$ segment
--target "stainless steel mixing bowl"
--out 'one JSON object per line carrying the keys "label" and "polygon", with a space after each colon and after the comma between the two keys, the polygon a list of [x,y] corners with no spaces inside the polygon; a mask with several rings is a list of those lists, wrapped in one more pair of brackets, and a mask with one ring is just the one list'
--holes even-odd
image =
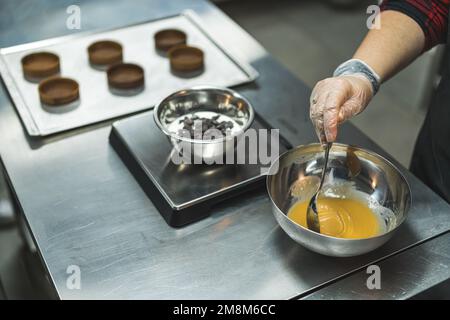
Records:
{"label": "stainless steel mixing bowl", "polygon": [[[252,107],[248,100],[233,90],[223,88],[201,86],[183,90],[174,93],[164,99],[155,107],[154,114],[154,119],[159,128],[166,134],[176,150],[189,160],[193,156],[203,160],[209,162],[223,158],[224,153],[234,152],[235,147],[238,140],[251,125],[254,119],[254,112]],[[234,123],[232,134],[213,139],[195,139],[181,135],[177,131],[172,128],[172,124],[177,125],[184,116],[199,112],[203,114],[207,113],[211,117],[215,115],[220,115]]]}
{"label": "stainless steel mixing bowl", "polygon": [[359,148],[341,144],[334,144],[330,152],[329,169],[324,187],[325,192],[337,197],[355,197],[379,209],[381,218],[379,222],[384,224],[385,232],[375,237],[360,239],[348,239],[338,238],[316,233],[292,221],[287,215],[290,208],[298,201],[308,201],[317,188],[323,162],[323,148],[318,144],[312,144],[298,147],[283,154],[272,165],[267,178],[267,188],[272,203],[274,216],[281,227],[290,237],[310,250],[329,256],[344,257],[360,255],[376,249],[388,241],[404,221],[411,204],[411,195],[410,188],[405,178],[395,166],[384,158],[372,152]]}

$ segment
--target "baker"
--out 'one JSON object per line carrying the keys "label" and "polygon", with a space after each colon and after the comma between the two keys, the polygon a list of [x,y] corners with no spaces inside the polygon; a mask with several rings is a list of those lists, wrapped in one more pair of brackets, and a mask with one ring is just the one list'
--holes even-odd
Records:
{"label": "baker", "polygon": [[[379,89],[381,84],[409,64],[420,55],[437,44],[447,42],[448,27],[449,21],[448,17],[450,0],[384,0],[381,5],[381,28],[370,30],[351,60],[346,61],[337,68],[332,77],[318,82],[312,92],[310,102],[310,116],[321,142],[335,142],[338,133],[339,124],[362,112]],[[411,163],[410,170],[425,183],[448,202],[450,202],[450,51],[447,49],[447,63],[442,73],[443,77],[434,95],[424,123],[417,139]]]}

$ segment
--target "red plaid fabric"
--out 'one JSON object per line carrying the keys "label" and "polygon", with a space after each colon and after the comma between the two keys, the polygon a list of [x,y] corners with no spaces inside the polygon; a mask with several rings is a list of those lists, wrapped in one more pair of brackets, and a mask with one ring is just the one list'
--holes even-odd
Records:
{"label": "red plaid fabric", "polygon": [[395,10],[404,13],[416,21],[422,29],[426,38],[425,51],[440,43],[444,43],[447,41],[448,23],[450,0],[384,0],[381,5],[381,10]]}

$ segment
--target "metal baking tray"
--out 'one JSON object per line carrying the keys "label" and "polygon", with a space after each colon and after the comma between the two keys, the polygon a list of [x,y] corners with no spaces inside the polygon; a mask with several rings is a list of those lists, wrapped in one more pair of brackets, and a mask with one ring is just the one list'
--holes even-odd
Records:
{"label": "metal baking tray", "polygon": [[[257,78],[258,74],[250,65],[233,57],[219,41],[209,33],[198,16],[193,11],[189,10],[180,14],[122,28],[106,31],[83,33],[40,41],[6,48],[0,50],[0,73],[29,135],[34,136],[44,136],[152,108],[158,101],[176,90],[197,85],[210,85],[228,87],[250,82]],[[79,105],[64,112],[52,113],[45,110],[41,104],[36,84],[27,81],[23,75],[21,61],[23,56],[36,51],[49,51],[60,55],[61,75],[77,80],[80,86],[80,100]],[[121,96],[113,94],[109,89],[105,72],[94,69],[89,65],[87,47],[93,42],[105,39],[119,41],[124,47],[124,62],[138,63],[145,69],[145,89],[135,96]],[[153,36],[156,31],[167,28],[177,28],[183,30],[188,36],[187,42],[202,49],[205,54],[205,70],[201,75],[191,78],[180,78],[171,73],[168,58],[160,56],[155,50]]]}

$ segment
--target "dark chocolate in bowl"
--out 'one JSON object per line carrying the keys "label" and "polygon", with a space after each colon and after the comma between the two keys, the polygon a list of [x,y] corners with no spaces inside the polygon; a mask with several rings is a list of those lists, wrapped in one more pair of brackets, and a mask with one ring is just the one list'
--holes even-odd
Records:
{"label": "dark chocolate in bowl", "polygon": [[57,75],[60,71],[60,61],[59,57],[55,54],[48,52],[37,52],[24,56],[21,61],[24,75],[26,79],[32,82],[38,82],[43,79],[52,76]]}
{"label": "dark chocolate in bowl", "polygon": [[46,105],[55,107],[65,105],[75,101],[79,99],[79,85],[75,80],[68,78],[57,77],[53,77],[42,81],[39,85],[38,89],[41,102]]}

